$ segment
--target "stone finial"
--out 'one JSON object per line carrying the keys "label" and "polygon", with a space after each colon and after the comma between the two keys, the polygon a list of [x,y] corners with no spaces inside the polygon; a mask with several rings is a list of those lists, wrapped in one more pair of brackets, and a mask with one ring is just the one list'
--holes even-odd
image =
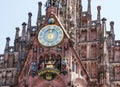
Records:
{"label": "stone finial", "polygon": [[25,28],[27,24],[24,22],[22,24],[23,28]]}
{"label": "stone finial", "polygon": [[42,2],[38,2],[38,5],[41,6],[42,6]]}
{"label": "stone finial", "polygon": [[24,21],[22,24],[23,27],[22,32],[21,40],[25,40],[26,32],[26,25],[27,25]]}
{"label": "stone finial", "polygon": [[99,24],[100,22],[100,18],[101,20],[100,14],[101,6],[97,6],[97,12],[98,10],[97,16],[97,20]]}
{"label": "stone finial", "polygon": [[104,22],[108,20],[106,18],[102,18],[102,22],[104,23],[106,23]]}
{"label": "stone finial", "polygon": [[19,32],[20,31],[19,27],[16,27],[16,32]]}
{"label": "stone finial", "polygon": [[110,24],[112,30],[114,26],[114,21],[111,21]]}
{"label": "stone finial", "polygon": [[101,6],[97,6],[97,10],[101,10]]}
{"label": "stone finial", "polygon": [[10,38],[8,37],[7,36],[6,41],[5,51],[7,51],[9,47]]}
{"label": "stone finial", "polygon": [[106,33],[106,21],[107,19],[106,18],[102,18],[102,24],[103,36],[105,38],[107,34]]}
{"label": "stone finial", "polygon": [[[9,60],[8,59],[9,46],[10,38],[8,36],[6,39],[6,45],[4,51],[4,57],[5,61]],[[5,64],[5,68],[7,68],[7,63],[6,61]]]}
{"label": "stone finial", "polygon": [[16,27],[16,32],[15,39],[18,39],[19,37],[19,31],[20,31],[19,27]]}
{"label": "stone finial", "polygon": [[32,15],[31,11],[30,13],[29,11],[28,16],[31,17]]}
{"label": "stone finial", "polygon": [[110,24],[110,26],[114,26],[114,21],[111,21]]}
{"label": "stone finial", "polygon": [[38,12],[37,19],[37,23],[38,23],[40,19],[41,21],[42,16],[41,18],[42,14],[42,3],[40,1],[38,4]]}
{"label": "stone finial", "polygon": [[91,14],[91,0],[88,0],[88,14]]}
{"label": "stone finial", "polygon": [[9,42],[10,40],[9,36],[8,38],[7,36],[6,41]]}
{"label": "stone finial", "polygon": [[113,35],[114,33],[114,21],[111,21],[110,24],[110,29]]}
{"label": "stone finial", "polygon": [[16,31],[19,32],[20,31],[19,27],[16,27]]}
{"label": "stone finial", "polygon": [[28,14],[28,27],[27,25],[28,29],[30,29],[31,25],[31,21],[32,13],[30,11]]}
{"label": "stone finial", "polygon": [[24,21],[22,24],[22,26],[26,26],[27,25]]}

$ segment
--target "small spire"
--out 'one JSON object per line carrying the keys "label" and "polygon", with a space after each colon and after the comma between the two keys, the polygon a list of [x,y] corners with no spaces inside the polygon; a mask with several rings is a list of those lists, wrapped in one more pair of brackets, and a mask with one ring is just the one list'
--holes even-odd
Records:
{"label": "small spire", "polygon": [[91,15],[91,0],[88,0],[88,14]]}
{"label": "small spire", "polygon": [[42,14],[41,8],[42,10],[41,6],[42,8],[42,3],[40,1],[38,4],[38,12],[37,21],[37,25],[39,23],[42,17],[41,18]]}
{"label": "small spire", "polygon": [[9,57],[8,58],[9,53],[8,55],[9,51],[9,47],[10,39],[8,36],[6,39],[6,44],[4,52],[4,56],[5,64],[5,68],[7,68],[7,66],[8,66],[6,61],[7,61]]}
{"label": "small spire", "polygon": [[30,29],[31,25],[31,21],[32,13],[30,11],[28,14],[28,29]]}
{"label": "small spire", "polygon": [[20,31],[19,27],[16,27],[16,31],[14,43],[14,51],[17,52],[18,50],[19,37],[19,31]]}
{"label": "small spire", "polygon": [[9,39],[9,37],[6,38],[6,43],[5,50],[6,52],[9,48],[10,37]]}
{"label": "small spire", "polygon": [[16,27],[16,32],[15,39],[18,39],[19,37],[19,31],[20,31],[19,27]]}
{"label": "small spire", "polygon": [[27,34],[27,38],[26,36],[27,40],[27,44],[29,44],[30,39],[31,27],[31,21],[32,13],[30,11],[28,14],[28,21]]}
{"label": "small spire", "polygon": [[102,18],[102,27],[103,33],[103,37],[106,37],[106,21],[107,19],[106,18]]}
{"label": "small spire", "polygon": [[82,0],[79,0],[79,6],[81,12],[82,10]]}
{"label": "small spire", "polygon": [[100,14],[101,6],[97,6],[97,12],[98,10],[97,16],[97,20],[99,24],[100,22],[100,17],[101,19]]}
{"label": "small spire", "polygon": [[24,21],[22,25],[23,26],[22,33],[21,40],[25,41],[26,35],[26,25],[27,25]]}
{"label": "small spire", "polygon": [[114,21],[111,21],[110,24],[110,29],[113,35],[114,33]]}
{"label": "small spire", "polygon": [[112,45],[114,45],[115,34],[114,33],[114,21],[111,21],[110,24],[110,30],[113,38],[112,41]]}

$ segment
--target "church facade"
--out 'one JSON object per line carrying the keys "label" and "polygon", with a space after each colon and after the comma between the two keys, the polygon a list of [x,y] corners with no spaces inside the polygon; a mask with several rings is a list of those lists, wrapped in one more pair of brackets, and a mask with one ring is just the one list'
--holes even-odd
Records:
{"label": "church facade", "polygon": [[14,42],[14,46],[10,46],[10,39],[8,36],[6,39],[6,45],[3,54],[0,54],[0,87],[120,87],[120,40],[115,40],[114,27],[114,23],[112,20],[110,23],[110,31],[107,31],[106,26],[106,18],[101,18],[101,6],[97,6],[97,16],[96,20],[92,20],[91,7],[91,0],[88,0],[88,7],[87,11],[83,11],[82,4],[82,0],[47,0],[46,5],[46,14],[42,16],[42,4],[40,1],[38,4],[38,11],[37,22],[35,26],[31,25],[32,23],[32,14],[30,11],[28,14],[28,23],[23,22],[22,27],[22,35],[19,35],[20,31],[19,27],[16,28],[16,32]]}

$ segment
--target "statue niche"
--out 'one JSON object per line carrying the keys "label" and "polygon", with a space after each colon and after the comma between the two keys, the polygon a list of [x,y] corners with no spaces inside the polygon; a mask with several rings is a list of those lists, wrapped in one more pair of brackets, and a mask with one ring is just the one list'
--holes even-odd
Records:
{"label": "statue niche", "polygon": [[37,65],[35,61],[32,61],[31,64],[31,75],[34,77],[37,73]]}
{"label": "statue niche", "polygon": [[51,56],[45,55],[44,57],[42,56],[40,57],[38,66],[38,70],[42,70],[50,68],[48,69],[57,69],[61,71],[61,57],[59,56],[56,57],[53,53]]}
{"label": "statue niche", "polygon": [[55,79],[55,77],[59,75],[61,71],[61,57],[56,57],[53,53],[52,55],[48,56],[50,55],[45,55],[44,57],[40,57],[39,66],[38,75],[42,77],[44,79],[50,81],[54,79]]}

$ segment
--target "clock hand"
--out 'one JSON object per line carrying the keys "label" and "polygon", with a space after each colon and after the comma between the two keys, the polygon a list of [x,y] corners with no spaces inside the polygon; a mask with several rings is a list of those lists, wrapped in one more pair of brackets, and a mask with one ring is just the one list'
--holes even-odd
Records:
{"label": "clock hand", "polygon": [[53,29],[51,29],[50,28],[49,33],[52,33]]}

